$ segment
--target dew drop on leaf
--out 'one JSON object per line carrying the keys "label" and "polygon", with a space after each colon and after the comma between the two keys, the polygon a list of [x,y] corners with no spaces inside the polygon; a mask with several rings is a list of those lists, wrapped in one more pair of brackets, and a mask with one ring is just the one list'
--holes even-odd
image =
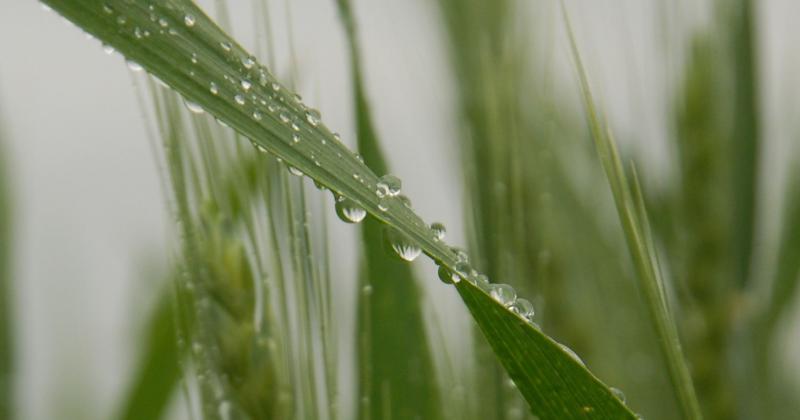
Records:
{"label": "dew drop on leaf", "polygon": [[446,234],[446,230],[445,226],[441,223],[437,222],[433,223],[432,223],[430,227],[434,234],[435,239],[440,241],[444,239]]}
{"label": "dew drop on leaf", "polygon": [[205,111],[204,110],[201,106],[193,102],[186,100],[184,100],[185,105],[187,109],[193,113],[197,114],[201,114]]}
{"label": "dew drop on leaf", "polygon": [[624,394],[620,389],[611,386],[610,390],[613,395],[624,404],[626,402],[626,398]]}
{"label": "dew drop on leaf", "polygon": [[585,364],[581,358],[569,347],[563,344],[559,343],[558,343],[561,349],[567,353],[571,358],[580,364],[580,365],[585,367]]}
{"label": "dew drop on leaf", "polygon": [[338,217],[343,221],[347,223],[359,223],[366,217],[366,211],[355,203],[354,201],[342,196],[336,198],[335,209]]}
{"label": "dew drop on leaf", "polygon": [[194,26],[196,22],[196,18],[192,15],[188,14],[184,16],[184,23],[187,27],[191,27],[190,28]]}
{"label": "dew drop on leaf", "polygon": [[401,188],[401,183],[400,179],[392,175],[388,174],[381,177],[378,182],[376,186],[376,194],[380,197],[393,197],[397,196],[400,192]]}
{"label": "dew drop on leaf", "polygon": [[504,306],[508,307],[514,303],[517,295],[515,290],[510,286],[506,284],[493,284],[490,289],[490,296],[495,300]]}
{"label": "dew drop on leaf", "polygon": [[142,71],[142,66],[136,62],[131,60],[127,60],[126,62],[128,67],[131,71],[138,72]]}
{"label": "dew drop on leaf", "polygon": [[421,254],[421,250],[419,246],[407,237],[394,229],[387,229],[385,233],[390,244],[395,253],[402,259],[409,262],[413,261]]}
{"label": "dew drop on leaf", "polygon": [[519,298],[508,308],[513,312],[519,315],[527,321],[531,321],[533,318],[535,313],[533,304],[525,298]]}

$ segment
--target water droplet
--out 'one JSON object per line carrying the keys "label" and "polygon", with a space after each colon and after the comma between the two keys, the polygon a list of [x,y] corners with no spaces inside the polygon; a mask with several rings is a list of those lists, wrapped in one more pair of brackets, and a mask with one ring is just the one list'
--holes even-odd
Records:
{"label": "water droplet", "polygon": [[378,205],[378,209],[384,212],[386,212],[388,209],[388,203],[386,202],[387,201],[383,199],[379,201]]}
{"label": "water droplet", "polygon": [[446,266],[440,265],[437,273],[440,280],[446,284],[452,284],[460,282],[461,278],[457,275],[453,274]]}
{"label": "water droplet", "polygon": [[585,367],[585,364],[581,358],[569,347],[561,343],[558,343],[561,349],[567,353],[570,357],[581,365]]}
{"label": "water droplet", "polygon": [[413,261],[421,254],[421,250],[417,244],[401,233],[394,229],[387,229],[385,233],[390,244],[395,253],[402,259],[409,262]]}
{"label": "water droplet", "polygon": [[240,105],[244,105],[245,103],[245,97],[241,94],[236,94],[234,97],[235,102]]}
{"label": "water droplet", "polygon": [[300,142],[300,138],[298,134],[297,135],[296,133],[292,135],[292,143],[296,144]]}
{"label": "water droplet", "polygon": [[620,389],[611,386],[610,390],[613,395],[624,404],[626,402],[626,398],[624,394]]}
{"label": "water droplet", "polygon": [[434,234],[435,239],[440,241],[444,239],[446,234],[446,230],[445,226],[441,223],[437,222],[433,223],[432,223],[430,227]]}
{"label": "water droplet", "polygon": [[196,22],[196,18],[192,15],[188,14],[184,16],[184,22],[186,26],[191,28],[192,27],[194,26]]}
{"label": "water droplet", "polygon": [[159,18],[158,23],[160,26],[166,28],[168,25],[168,21],[162,17],[163,18]]}
{"label": "water droplet", "polygon": [[257,111],[253,111],[252,116],[254,120],[259,121],[262,119],[262,115],[259,111],[255,110]]}
{"label": "water droplet", "polygon": [[184,100],[185,105],[190,112],[197,114],[201,114],[205,111],[204,110],[201,106],[193,102],[186,100]]}
{"label": "water droplet", "polygon": [[272,90],[276,92],[280,91],[281,88],[280,85],[275,82],[272,82],[271,85]]}
{"label": "water droplet", "polygon": [[217,95],[219,91],[218,87],[215,82],[210,82],[210,92],[215,95]]}
{"label": "water droplet", "polygon": [[311,126],[316,126],[319,124],[320,120],[320,115],[318,111],[314,110],[309,110],[306,114],[306,119]]}
{"label": "water droplet", "polygon": [[535,313],[533,304],[525,298],[519,298],[508,308],[513,312],[519,315],[530,322],[533,318]]}
{"label": "water droplet", "polygon": [[280,121],[284,123],[285,124],[289,123],[291,121],[288,115],[284,113],[280,113],[279,116]]}
{"label": "water droplet", "polygon": [[455,266],[455,273],[459,276],[464,279],[469,279],[472,269],[468,262],[462,261],[458,261]]}
{"label": "water droplet", "polygon": [[249,80],[243,79],[240,82],[241,87],[243,88],[245,92],[249,91],[252,86],[252,84]]}
{"label": "water droplet", "polygon": [[115,49],[111,46],[107,44],[103,44],[102,47],[104,52],[109,55],[113,54],[115,51]]}
{"label": "water droplet", "polygon": [[456,259],[459,261],[467,262],[470,260],[469,259],[468,255],[464,249],[456,247],[451,247],[451,251],[456,255]]}
{"label": "water droplet", "polygon": [[297,168],[292,166],[288,166],[289,172],[294,175],[302,177],[304,174],[301,170]]}
{"label": "water droplet", "polygon": [[517,294],[515,290],[510,286],[506,284],[492,284],[490,291],[490,296],[498,302],[507,307],[513,304],[516,299]]}
{"label": "water droplet", "polygon": [[347,223],[360,223],[366,216],[367,212],[353,201],[343,196],[339,196],[336,198],[335,209],[338,217],[343,221]]}
{"label": "water droplet", "polygon": [[229,42],[225,41],[220,43],[220,47],[227,52],[230,52],[232,48],[232,44]]}
{"label": "water droplet", "polygon": [[488,292],[490,290],[490,286],[491,284],[488,277],[484,274],[478,274],[475,278],[475,284],[480,288],[483,290]]}
{"label": "water droplet", "polygon": [[197,64],[198,62],[197,54],[192,52],[190,60],[193,64]]}
{"label": "water droplet", "polygon": [[381,177],[376,185],[376,194],[380,197],[393,197],[397,196],[400,192],[401,188],[401,182],[398,178],[392,175],[388,174]]}
{"label": "water droplet", "polygon": [[373,289],[371,285],[367,284],[362,287],[362,293],[367,296],[372,294],[372,291]]}
{"label": "water droplet", "polygon": [[127,65],[130,70],[135,72],[139,72],[143,69],[142,66],[134,61],[130,60],[127,60]]}
{"label": "water droplet", "polygon": [[247,56],[249,57],[243,57],[241,60],[242,64],[245,68],[246,69],[252,69],[255,64],[255,58],[251,56]]}

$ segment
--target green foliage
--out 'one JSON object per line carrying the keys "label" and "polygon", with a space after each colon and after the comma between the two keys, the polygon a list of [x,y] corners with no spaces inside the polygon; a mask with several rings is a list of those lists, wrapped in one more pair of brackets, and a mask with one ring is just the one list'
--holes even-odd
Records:
{"label": "green foliage", "polygon": [[[366,92],[355,17],[350,0],[337,0],[349,54],[358,154],[351,152],[294,91],[294,72],[284,85],[191,1],[44,0],[57,11],[175,91],[149,86],[181,242],[175,302],[163,301],[150,321],[138,370],[119,414],[123,418],[161,417],[183,366],[184,393],[201,418],[343,418],[353,400],[359,419],[420,418],[634,418],[633,409],[650,418],[794,418],[797,408],[777,345],[785,316],[794,307],[800,268],[800,182],[790,181],[775,264],[756,260],[761,137],[755,7],[750,0],[716,2],[715,25],[694,34],[673,109],[676,177],[665,177],[663,191],[641,182],[633,161],[627,167],[608,126],[597,110],[569,23],[567,27],[590,133],[549,74],[552,55],[533,48],[522,2],[511,0],[437,0],[455,85],[459,134],[471,261],[443,241],[414,211],[406,197],[377,195],[379,177],[389,172]],[[369,213],[361,226],[357,319],[357,389],[339,390],[338,345],[353,338],[340,335],[332,293],[339,283],[329,273],[324,205],[303,179],[285,171],[312,179],[316,187]],[[410,265],[385,252],[388,233],[418,248],[440,266],[441,278],[454,283],[475,325],[474,359],[462,364],[454,390],[442,385],[436,373],[453,360],[425,332],[432,329],[419,284]],[[487,283],[480,271],[513,287],[537,303],[536,325]],[[258,55],[275,64],[269,2],[256,0]],[[7,323],[0,313],[0,357],[10,349]],[[217,2],[219,21],[230,27],[224,2]],[[464,391],[464,407],[452,407],[452,394]],[[4,298],[3,253],[0,249],[0,303]],[[591,371],[561,342],[568,343],[593,367]],[[608,383],[627,392],[630,406]],[[6,226],[0,217],[0,247]]]}

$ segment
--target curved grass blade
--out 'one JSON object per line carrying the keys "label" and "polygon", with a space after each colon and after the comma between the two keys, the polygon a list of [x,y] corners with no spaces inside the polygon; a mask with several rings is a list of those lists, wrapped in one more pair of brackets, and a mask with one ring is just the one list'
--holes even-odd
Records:
{"label": "curved grass blade", "polygon": [[[362,225],[363,265],[359,289],[370,293],[359,293],[359,348],[360,390],[359,419],[412,418],[436,419],[441,417],[440,398],[428,339],[426,335],[421,297],[410,265],[384,251],[384,225],[373,218],[367,218]],[[372,119],[363,80],[356,24],[349,0],[338,0],[340,17],[346,33],[349,48],[357,133],[358,149],[370,169],[379,174],[387,173],[388,169]]]}
{"label": "curved grass blade", "polygon": [[683,353],[676,326],[667,301],[664,282],[655,256],[656,252],[643,203],[641,191],[636,180],[632,183],[628,180],[621,162],[615,141],[608,128],[603,125],[598,115],[565,6],[562,0],[561,6],[574,62],[577,70],[590,130],[601,162],[611,189],[636,272],[639,286],[644,295],[649,316],[658,337],[665,363],[668,369],[676,397],[686,419],[701,419],[702,417],[691,377]]}
{"label": "curved grass blade", "polygon": [[[261,147],[329,189],[352,200],[376,218],[398,231],[416,244],[430,257],[454,273],[462,269],[457,256],[400,198],[380,198],[375,194],[378,177],[362,163],[320,122],[318,114],[302,105],[296,96],[289,92],[191,2],[178,0],[142,2],[84,0],[69,2],[45,0],[47,4],[91,34],[110,45],[181,94],[190,102],[210,113]],[[586,418],[634,418],[633,414],[603,385],[556,343],[534,328],[515,316],[476,285],[477,273],[465,273],[458,287],[471,313],[483,328],[503,364],[531,406],[532,413],[543,419]],[[542,405],[537,395],[546,394],[555,400]],[[532,357],[524,363],[519,356]]]}

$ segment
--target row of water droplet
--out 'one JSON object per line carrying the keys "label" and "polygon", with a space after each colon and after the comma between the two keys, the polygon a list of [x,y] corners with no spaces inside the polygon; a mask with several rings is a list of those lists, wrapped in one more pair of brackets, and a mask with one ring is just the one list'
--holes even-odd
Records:
{"label": "row of water droplet", "polygon": [[[262,86],[272,91],[269,102],[250,92],[254,82],[247,78],[237,79],[227,75],[222,76],[233,88],[233,101],[240,106],[249,106],[253,108],[250,115],[254,121],[261,121],[265,114],[271,114],[292,130],[291,144],[297,144],[301,141],[299,120],[294,119],[295,112],[290,112],[290,107],[298,107],[304,111],[305,120],[311,127],[317,127],[322,119],[319,112],[304,106],[299,95],[294,94],[292,104],[287,103],[283,95],[279,95],[281,88],[265,67],[258,65],[254,56],[243,56],[239,60],[242,67]],[[519,297],[511,285],[491,282],[487,276],[472,268],[465,250],[457,248],[451,248],[457,259],[454,272],[444,265],[439,265],[438,276],[443,283],[452,284],[465,280],[475,285],[507,309],[538,329],[539,327],[534,320],[534,306],[529,300]],[[388,211],[390,200],[397,199],[410,209],[411,201],[401,194],[401,180],[392,175],[383,175],[375,186],[379,211]],[[422,253],[419,245],[395,229],[387,228],[385,235],[396,255],[406,261],[413,261]],[[367,212],[354,201],[341,195],[335,195],[335,212],[343,222],[358,223],[365,219]],[[429,226],[433,240],[443,241],[446,233],[445,225],[437,222]],[[175,35],[175,31],[165,19],[152,15],[151,19],[159,25],[159,33]],[[185,105],[190,112],[197,114],[205,113],[203,107],[189,100],[185,100]],[[197,19],[188,13],[182,20],[187,29],[194,27]],[[132,32],[137,39],[150,37],[149,31],[135,27]],[[208,87],[210,94],[221,95],[221,87],[212,80]],[[580,364],[584,364],[574,351],[561,343],[561,348]],[[233,54],[233,45],[225,40],[218,45],[226,53]],[[142,71],[142,65],[127,59],[128,67],[133,71]],[[616,388],[611,388],[613,395],[624,403],[624,394]],[[289,172],[302,177],[304,172],[287,164]],[[124,26],[127,22],[123,15],[119,15],[116,23]],[[190,62],[197,65],[199,60],[196,54],[192,54]],[[104,5],[103,10],[108,14],[114,13],[110,6]],[[265,148],[253,142],[259,152],[268,152]],[[104,50],[110,54],[115,51],[112,47],[104,45]],[[363,178],[354,173],[354,178],[364,184]],[[325,146],[326,140],[322,136],[320,143]],[[314,157],[315,165],[320,166],[319,161]],[[217,120],[220,124],[225,125],[222,121]]]}

